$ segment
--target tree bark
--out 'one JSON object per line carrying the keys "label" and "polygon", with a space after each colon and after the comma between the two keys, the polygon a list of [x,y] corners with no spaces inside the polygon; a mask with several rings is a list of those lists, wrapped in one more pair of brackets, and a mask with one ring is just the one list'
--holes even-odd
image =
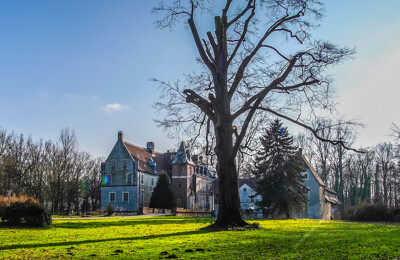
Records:
{"label": "tree bark", "polygon": [[218,228],[226,228],[230,226],[244,226],[249,224],[243,220],[240,209],[240,201],[238,187],[238,176],[235,164],[235,156],[232,149],[233,139],[232,124],[229,118],[225,117],[226,118],[217,118],[219,119],[215,127],[216,137],[216,141],[217,165],[218,180],[219,196],[219,201],[218,216],[214,226]]}

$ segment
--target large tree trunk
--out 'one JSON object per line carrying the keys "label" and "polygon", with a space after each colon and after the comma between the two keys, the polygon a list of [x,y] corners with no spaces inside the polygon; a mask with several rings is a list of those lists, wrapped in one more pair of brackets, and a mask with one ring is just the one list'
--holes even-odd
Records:
{"label": "large tree trunk", "polygon": [[220,228],[226,228],[230,226],[242,227],[249,224],[243,220],[240,209],[240,200],[238,188],[238,176],[235,164],[235,156],[233,153],[233,146],[232,148],[233,140],[232,124],[230,121],[229,117],[224,117],[219,119],[215,127],[216,137],[217,169],[218,176],[219,200],[218,216],[214,226]]}

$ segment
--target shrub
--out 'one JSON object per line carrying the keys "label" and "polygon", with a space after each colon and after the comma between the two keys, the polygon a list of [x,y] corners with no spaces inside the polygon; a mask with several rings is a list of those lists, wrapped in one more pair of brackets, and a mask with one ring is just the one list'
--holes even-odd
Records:
{"label": "shrub", "polygon": [[386,221],[388,213],[387,209],[384,205],[380,204],[376,204],[374,205],[368,205],[362,206],[356,210],[356,211],[353,217],[353,220],[360,221]]}
{"label": "shrub", "polygon": [[23,202],[16,202],[5,208],[2,217],[2,221],[7,224],[14,225],[42,226],[50,225],[52,221],[51,216],[42,206],[34,202],[27,200],[29,201]]}
{"label": "shrub", "polygon": [[[33,202],[38,202],[35,198],[25,195],[15,196],[17,195],[13,194],[10,199],[10,202],[13,203],[20,202],[24,202],[29,200]],[[0,195],[0,206],[8,206],[8,196],[2,195]]]}
{"label": "shrub", "polygon": [[400,208],[395,208],[393,209],[389,212],[390,220],[396,222],[400,222]]}
{"label": "shrub", "polygon": [[108,204],[106,208],[107,216],[112,216],[115,212],[115,208],[110,204]]}
{"label": "shrub", "polygon": [[348,207],[344,209],[343,214],[343,219],[355,221],[391,221],[400,222],[400,208],[389,209],[389,208],[382,204],[364,204],[358,206]]}

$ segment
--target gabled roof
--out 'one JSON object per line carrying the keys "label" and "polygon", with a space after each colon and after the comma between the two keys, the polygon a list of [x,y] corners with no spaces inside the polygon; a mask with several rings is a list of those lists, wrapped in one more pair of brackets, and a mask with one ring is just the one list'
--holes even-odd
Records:
{"label": "gabled roof", "polygon": [[[151,153],[145,148],[137,146],[123,140],[123,143],[134,160],[138,162],[138,170],[145,172],[156,174],[163,170],[171,169],[171,164],[166,155],[155,151]],[[155,165],[155,172],[152,166]]]}
{"label": "gabled roof", "polygon": [[257,184],[254,180],[246,178],[247,179],[240,179],[238,180],[238,184],[239,188],[243,185],[245,184],[254,190],[256,189],[257,185]]}
{"label": "gabled roof", "polygon": [[314,176],[320,185],[325,187],[326,186],[322,180],[319,176],[316,171],[312,166],[308,160],[307,160],[303,154],[301,154],[303,160],[306,164],[308,168],[309,168],[311,172]]}

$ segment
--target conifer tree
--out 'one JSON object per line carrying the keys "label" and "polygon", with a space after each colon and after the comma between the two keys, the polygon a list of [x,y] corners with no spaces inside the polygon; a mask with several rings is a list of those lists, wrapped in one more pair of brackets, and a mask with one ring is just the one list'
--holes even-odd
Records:
{"label": "conifer tree", "polygon": [[150,199],[150,208],[171,209],[176,206],[175,205],[175,197],[170,185],[168,177],[166,174],[161,174],[159,177],[155,188]]}
{"label": "conifer tree", "polygon": [[285,214],[289,218],[294,210],[303,210],[305,205],[308,201],[306,196],[308,189],[303,184],[304,177],[301,174],[306,168],[303,160],[297,150],[297,148],[293,143],[293,138],[289,134],[286,127],[282,127],[282,122],[277,119],[268,126],[265,134],[260,138],[261,148],[254,161],[254,165],[253,174],[255,175],[258,186],[256,192],[262,196],[262,200],[258,204],[263,208],[266,215],[278,214],[279,215]]}

